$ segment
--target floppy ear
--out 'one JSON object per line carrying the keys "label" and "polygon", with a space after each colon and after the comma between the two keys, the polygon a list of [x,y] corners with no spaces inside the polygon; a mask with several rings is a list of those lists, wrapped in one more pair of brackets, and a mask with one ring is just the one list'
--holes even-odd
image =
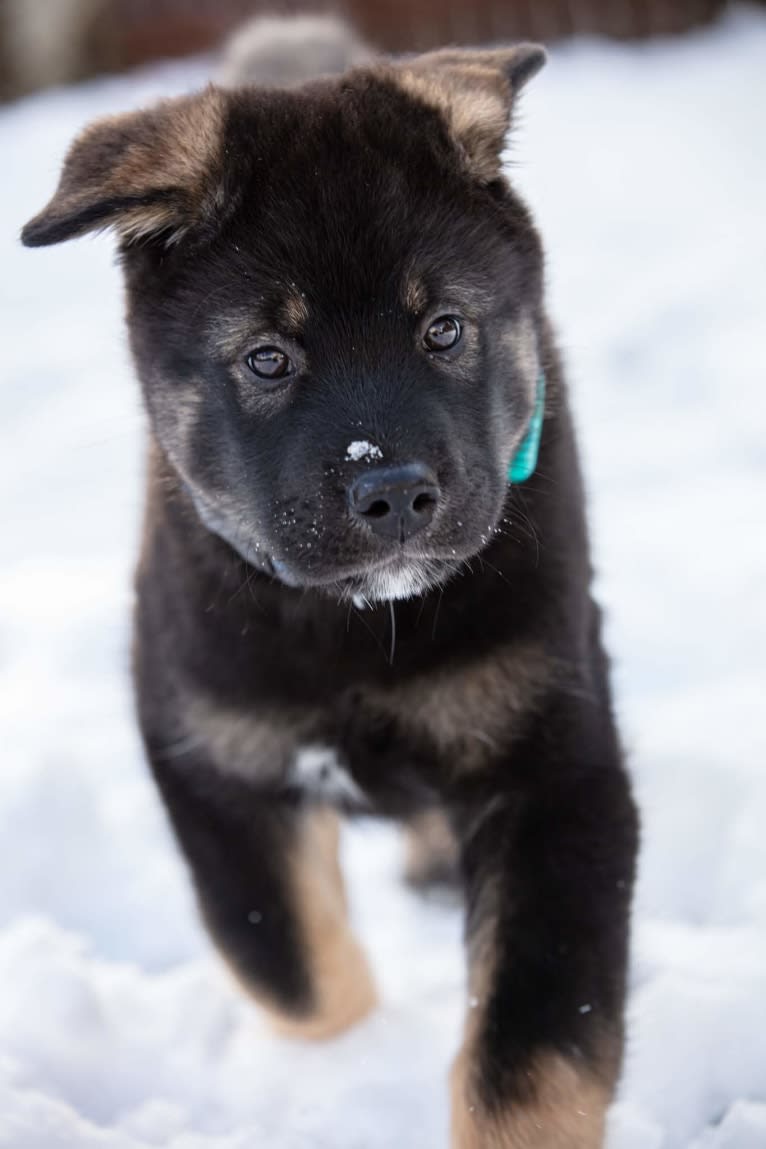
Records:
{"label": "floppy ear", "polygon": [[500,155],[510,122],[513,105],[521,89],[545,64],[548,55],[540,44],[522,43],[511,47],[488,50],[441,50],[415,57],[395,68],[395,81],[409,93],[438,110],[444,117],[453,137],[462,149],[475,176],[486,182],[496,179],[500,172]]}
{"label": "floppy ear", "polygon": [[68,151],[57,190],[48,205],[22,228],[22,242],[29,247],[57,243],[99,228],[114,227],[125,242],[156,235],[169,244],[211,215],[221,188],[221,161],[225,94],[211,87],[196,95],[163,102],[152,109],[101,119],[84,130]]}

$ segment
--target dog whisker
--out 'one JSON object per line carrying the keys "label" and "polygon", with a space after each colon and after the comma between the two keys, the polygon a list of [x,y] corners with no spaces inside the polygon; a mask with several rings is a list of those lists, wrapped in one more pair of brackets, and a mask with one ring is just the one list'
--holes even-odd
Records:
{"label": "dog whisker", "polygon": [[395,606],[393,600],[389,600],[389,604],[391,631],[389,661],[389,665],[393,665],[394,657],[396,646],[396,625]]}

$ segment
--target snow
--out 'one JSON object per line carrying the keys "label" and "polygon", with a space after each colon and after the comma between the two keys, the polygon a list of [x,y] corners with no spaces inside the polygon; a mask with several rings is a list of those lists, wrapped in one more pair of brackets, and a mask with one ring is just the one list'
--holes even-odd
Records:
{"label": "snow", "polygon": [[348,444],[346,452],[346,461],[359,461],[365,459],[369,461],[384,458],[380,448],[366,440],[356,440]]}
{"label": "snow", "polygon": [[[200,62],[37,96],[0,111],[6,229],[1,236],[3,341],[0,572],[0,828],[5,862],[0,890],[0,1149],[391,1149],[441,1149],[446,1143],[447,1067],[458,1040],[463,990],[459,916],[447,906],[421,902],[399,883],[400,844],[391,829],[369,823],[348,834],[344,843],[354,914],[377,971],[385,1005],[366,1024],[326,1047],[302,1047],[268,1037],[262,1020],[231,984],[199,927],[187,881],[141,759],[127,682],[130,571],[138,535],[142,422],[122,329],[119,281],[108,241],[97,239],[32,253],[17,246],[16,229],[48,198],[70,135],[88,119],[203,82]],[[514,139],[513,172],[534,206],[547,241],[552,308],[562,333],[581,434],[619,707],[645,823],[632,964],[627,1069],[611,1122],[610,1149],[764,1149],[766,1136],[766,796],[763,652],[766,647],[763,345],[766,173],[762,112],[766,102],[766,12],[742,7],[715,29],[645,49],[583,41],[554,50],[551,64],[529,89]]]}

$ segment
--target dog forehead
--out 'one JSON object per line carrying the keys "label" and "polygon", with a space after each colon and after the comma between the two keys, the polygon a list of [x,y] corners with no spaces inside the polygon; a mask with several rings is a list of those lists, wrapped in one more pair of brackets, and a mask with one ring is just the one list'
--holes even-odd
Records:
{"label": "dog forehead", "polygon": [[[247,198],[241,210],[235,214],[215,250],[218,274],[235,293],[256,294],[261,311],[274,311],[297,332],[322,305],[332,307],[342,303],[353,312],[391,308],[403,301],[408,312],[419,315],[430,302],[476,300],[476,309],[483,310],[506,251],[491,220],[485,225],[453,199],[443,204],[430,197],[410,193],[406,186],[378,171],[374,180],[365,184],[364,194],[348,179],[328,170],[318,174],[316,186],[294,181],[283,189],[275,185]],[[226,291],[211,300],[226,298]]]}
{"label": "dog forehead", "polygon": [[229,179],[246,215],[266,212],[266,224],[275,216],[292,216],[298,225],[307,218],[319,225],[342,210],[344,218],[370,222],[383,214],[390,229],[400,216],[415,215],[414,205],[431,203],[446,211],[457,193],[470,191],[458,154],[448,145],[439,114],[426,107],[419,107],[394,85],[353,75],[344,81],[322,81],[297,91],[237,93],[226,119],[224,147]]}
{"label": "dog forehead", "polygon": [[204,291],[206,314],[251,313],[247,323],[297,336],[326,313],[349,315],[373,312],[383,325],[402,310],[416,316],[437,303],[463,304],[478,315],[485,314],[499,271],[505,283],[509,275],[501,266],[506,245],[498,227],[496,206],[467,186],[456,162],[453,169],[432,145],[438,116],[429,109],[414,109],[415,132],[402,116],[390,115],[389,95],[398,109],[409,109],[409,98],[380,84],[357,85],[326,81],[302,92],[235,92],[225,131],[226,183],[233,207],[223,228],[208,250],[204,264],[192,259],[182,268],[190,305],[197,307]]}
{"label": "dog forehead", "polygon": [[414,136],[426,141],[440,135],[442,143],[447,139],[443,121],[438,112],[413,98],[386,74],[378,74],[375,69],[358,69],[339,77],[319,79],[294,89],[269,90],[252,87],[227,92],[225,133],[230,139],[246,137],[256,151],[286,142],[290,145],[282,157],[287,161],[301,152],[325,151],[338,146],[375,152],[381,148],[388,150],[397,147],[409,152]]}

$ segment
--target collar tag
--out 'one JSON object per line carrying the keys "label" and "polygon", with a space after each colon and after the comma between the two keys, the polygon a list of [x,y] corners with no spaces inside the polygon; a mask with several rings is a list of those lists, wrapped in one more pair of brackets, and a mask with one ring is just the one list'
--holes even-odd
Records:
{"label": "collar tag", "polygon": [[535,405],[527,432],[516,451],[509,465],[508,472],[508,481],[512,483],[520,483],[529,479],[534,472],[537,464],[544,416],[546,382],[544,372],[540,371],[537,379]]}

